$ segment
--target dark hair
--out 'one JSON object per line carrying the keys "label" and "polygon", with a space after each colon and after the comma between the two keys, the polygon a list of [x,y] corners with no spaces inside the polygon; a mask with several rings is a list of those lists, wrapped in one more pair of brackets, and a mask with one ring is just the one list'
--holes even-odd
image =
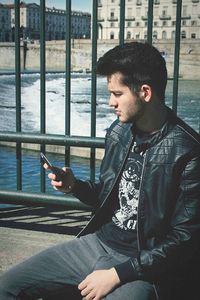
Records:
{"label": "dark hair", "polygon": [[121,72],[123,76],[122,82],[136,92],[139,91],[142,84],[147,84],[152,87],[152,88],[160,99],[164,100],[165,94],[165,90],[167,82],[167,73],[166,64],[164,59],[158,50],[154,47],[147,43],[132,42],[130,43],[126,43],[122,45],[117,46],[107,52],[98,60],[97,65],[97,74],[107,76],[109,76],[117,72]]}

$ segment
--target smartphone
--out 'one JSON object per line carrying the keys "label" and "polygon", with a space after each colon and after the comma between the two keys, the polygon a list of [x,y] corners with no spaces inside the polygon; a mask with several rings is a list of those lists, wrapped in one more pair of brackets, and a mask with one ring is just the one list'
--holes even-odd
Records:
{"label": "smartphone", "polygon": [[52,172],[52,173],[56,175],[56,181],[62,181],[63,179],[63,175],[66,173],[60,168],[56,167],[51,164],[51,163],[44,154],[44,153],[41,152],[40,155],[42,162],[47,164],[49,168]]}

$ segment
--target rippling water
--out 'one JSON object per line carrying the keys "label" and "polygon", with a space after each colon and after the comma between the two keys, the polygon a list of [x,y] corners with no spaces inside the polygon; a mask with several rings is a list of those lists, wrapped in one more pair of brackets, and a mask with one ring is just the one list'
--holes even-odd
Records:
{"label": "rippling water", "polygon": [[[22,174],[23,182],[22,180],[23,187],[23,191],[40,192],[40,160],[39,153],[35,151],[27,150],[23,150],[22,158]],[[16,153],[14,148],[6,147],[0,147],[0,162],[1,166],[0,171],[0,189],[7,189],[16,190]],[[75,175],[82,179],[88,179],[90,172],[90,163],[89,159],[75,157],[71,157],[71,166],[73,170]],[[59,167],[64,167],[64,155],[48,153],[47,155],[50,161],[55,165]],[[50,184],[48,184],[49,181],[47,177],[47,191],[50,193],[58,193],[53,190]],[[97,176],[98,177],[99,162],[97,161]]]}

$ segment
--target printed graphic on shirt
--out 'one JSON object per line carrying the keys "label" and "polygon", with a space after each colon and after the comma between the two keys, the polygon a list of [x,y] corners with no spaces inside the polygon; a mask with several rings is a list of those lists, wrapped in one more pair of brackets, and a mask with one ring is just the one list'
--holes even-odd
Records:
{"label": "printed graphic on shirt", "polygon": [[[132,154],[128,159],[121,177],[121,180],[119,184],[119,201],[120,207],[115,213],[112,220],[116,225],[125,230],[134,230],[136,226],[137,218],[138,199],[139,195],[140,177],[141,179],[142,165],[143,159],[140,155]],[[132,147],[133,150],[135,145]]]}

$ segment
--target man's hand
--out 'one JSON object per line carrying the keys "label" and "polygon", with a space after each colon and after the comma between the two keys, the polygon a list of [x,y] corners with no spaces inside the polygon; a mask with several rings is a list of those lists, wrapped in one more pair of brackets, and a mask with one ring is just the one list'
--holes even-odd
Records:
{"label": "man's hand", "polygon": [[[60,170],[62,170],[62,174],[61,176],[62,180],[58,181],[57,182],[56,174],[52,173],[50,173],[49,172],[48,177],[51,181],[51,183],[54,189],[58,190],[61,192],[66,193],[70,193],[73,189],[76,183],[76,180],[74,175],[71,169],[72,168],[65,167]],[[48,164],[44,164],[44,168],[48,170],[49,169],[47,165]],[[56,169],[58,169],[57,167]]]}
{"label": "man's hand", "polygon": [[93,299],[94,300],[99,300],[101,299],[114,289],[114,288],[120,284],[120,281],[116,271],[115,268],[112,268],[108,270],[97,270],[88,275],[79,285],[78,287],[81,291],[81,295],[84,296],[84,299],[89,300]]}

